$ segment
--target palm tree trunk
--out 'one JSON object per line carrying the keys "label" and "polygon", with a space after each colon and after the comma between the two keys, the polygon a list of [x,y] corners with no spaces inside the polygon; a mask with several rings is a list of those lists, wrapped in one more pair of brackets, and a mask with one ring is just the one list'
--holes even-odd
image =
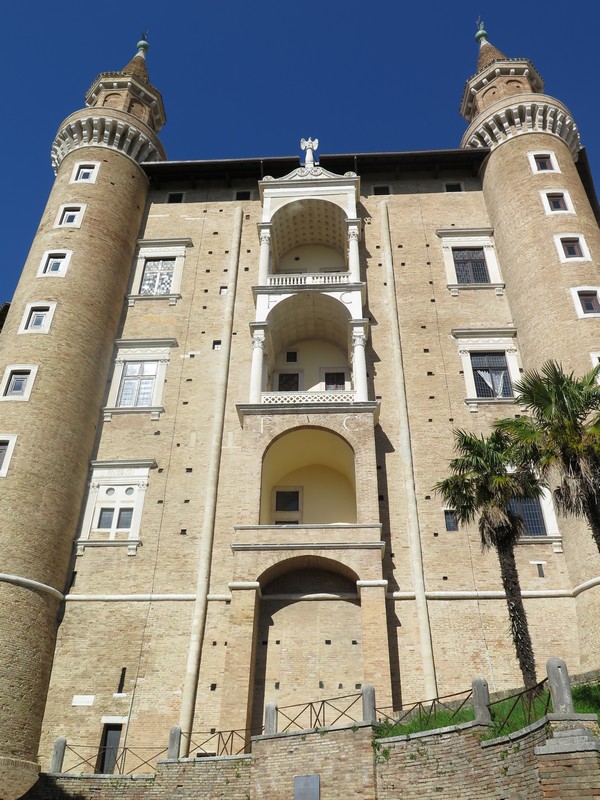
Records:
{"label": "palm tree trunk", "polygon": [[585,515],[592,532],[592,536],[600,554],[600,504],[595,495],[587,495],[585,502]]}
{"label": "palm tree trunk", "polygon": [[533,688],[537,683],[534,654],[525,609],[523,603],[513,545],[509,545],[502,547],[497,547],[497,551],[501,570],[502,583],[505,591],[511,627],[511,631],[519,664],[526,689]]}

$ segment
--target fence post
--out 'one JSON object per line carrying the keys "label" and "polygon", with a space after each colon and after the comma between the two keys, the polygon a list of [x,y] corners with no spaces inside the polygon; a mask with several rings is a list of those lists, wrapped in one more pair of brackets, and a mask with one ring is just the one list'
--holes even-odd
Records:
{"label": "fence post", "polygon": [[376,723],[376,717],[375,689],[373,685],[367,683],[362,685],[362,712],[363,722],[368,723]]}
{"label": "fence post", "polygon": [[492,722],[491,714],[489,706],[490,702],[489,688],[487,682],[483,677],[473,678],[472,685],[472,691],[474,714],[474,720],[479,723],[488,724]]}
{"label": "fence post", "polygon": [[265,735],[276,734],[278,725],[278,707],[276,702],[270,702],[266,704],[265,711],[265,727],[264,731]]}
{"label": "fence post", "polygon": [[51,757],[49,773],[54,774],[62,773],[65,752],[67,741],[66,737],[58,737],[55,741]]}
{"label": "fence post", "polygon": [[181,737],[181,726],[175,725],[171,727],[169,734],[168,749],[167,756],[168,760],[177,760],[179,757]]}
{"label": "fence post", "polygon": [[574,714],[574,708],[572,694],[566,665],[563,659],[557,658],[552,658],[547,661],[547,670],[549,686],[552,700],[553,713],[560,714]]}

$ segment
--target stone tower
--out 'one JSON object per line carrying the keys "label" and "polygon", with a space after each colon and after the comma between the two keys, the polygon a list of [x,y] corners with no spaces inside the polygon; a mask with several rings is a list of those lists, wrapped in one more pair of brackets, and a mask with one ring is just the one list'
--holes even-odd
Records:
{"label": "stone tower", "polygon": [[38,769],[36,756],[55,643],[55,636],[97,423],[128,278],[135,240],[146,203],[148,181],[140,163],[165,159],[157,134],[165,120],[161,95],[149,82],[145,59],[148,44],[142,40],[134,57],[121,72],[100,73],[86,96],[86,107],[67,118],[60,127],[51,150],[56,179],[19,283],[3,331],[0,352],[5,369],[1,386],[3,466],[12,465],[1,486],[4,511],[1,522],[2,562],[0,581],[0,781],[7,798],[20,795],[34,782]]}
{"label": "stone tower", "polygon": [[[475,37],[481,42],[476,74],[467,81],[460,110],[469,123],[461,147],[491,148],[482,168],[482,188],[506,285],[506,294],[517,333],[521,358],[527,369],[536,369],[549,359],[559,361],[567,371],[583,374],[598,363],[598,268],[592,254],[600,252],[600,232],[597,221],[598,209],[594,192],[585,176],[589,174],[587,160],[574,119],[562,102],[545,94],[543,80],[529,59],[509,58],[489,43],[482,25]],[[577,538],[577,521],[563,518],[565,562],[574,587],[590,579],[589,565],[596,556],[589,537]],[[598,588],[575,595],[582,656],[593,651],[599,594]]]}

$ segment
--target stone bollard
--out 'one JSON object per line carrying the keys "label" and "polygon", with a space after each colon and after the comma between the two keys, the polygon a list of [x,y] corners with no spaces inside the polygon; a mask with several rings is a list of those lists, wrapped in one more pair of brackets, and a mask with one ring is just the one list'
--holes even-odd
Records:
{"label": "stone bollard", "polygon": [[270,702],[266,704],[265,711],[265,724],[264,735],[277,734],[278,712],[278,707],[276,702]]}
{"label": "stone bollard", "polygon": [[176,760],[179,758],[181,739],[181,726],[175,725],[170,728],[169,736],[167,758],[169,760]]}
{"label": "stone bollard", "polygon": [[552,701],[553,713],[567,715],[574,713],[574,708],[572,694],[566,664],[561,658],[552,658],[547,661],[547,668],[548,680]]}
{"label": "stone bollard", "polygon": [[489,725],[492,721],[490,709],[490,699],[489,690],[487,682],[484,678],[480,677],[472,680],[472,691],[474,714],[474,721],[480,723]]}
{"label": "stone bollard", "polygon": [[376,714],[375,689],[373,685],[369,684],[363,684],[362,691],[362,714],[363,722],[372,724],[376,722]]}
{"label": "stone bollard", "polygon": [[62,772],[65,752],[67,741],[65,737],[58,737],[55,741],[51,757],[49,772],[52,774],[58,774]]}

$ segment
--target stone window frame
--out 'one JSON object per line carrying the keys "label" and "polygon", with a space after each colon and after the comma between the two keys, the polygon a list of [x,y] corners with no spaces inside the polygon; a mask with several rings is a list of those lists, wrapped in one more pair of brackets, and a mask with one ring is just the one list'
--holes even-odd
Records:
{"label": "stone window frame", "polygon": [[[554,241],[558,256],[561,263],[578,263],[591,261],[591,255],[584,236],[582,233],[574,232],[562,232],[553,236]],[[581,255],[573,256],[567,256],[564,249],[564,241],[576,240],[581,251]]]}
{"label": "stone window frame", "polygon": [[[83,203],[64,203],[59,206],[59,209],[55,219],[54,228],[67,228],[78,229],[81,227],[87,208],[87,204]],[[72,212],[76,215],[74,220],[71,222],[67,222],[63,221],[65,214]]]}
{"label": "stone window frame", "polygon": [[[169,305],[176,305],[181,296],[181,286],[186,252],[187,248],[192,246],[192,241],[188,238],[181,239],[137,240],[138,249],[135,258],[132,285],[133,292],[127,295],[128,306],[133,307],[138,301],[168,301]],[[173,259],[175,259],[171,289],[168,294],[143,294],[139,293],[147,261]]]}
{"label": "stone window frame", "polygon": [[[31,394],[37,373],[39,365],[33,364],[11,364],[5,367],[2,379],[0,382],[0,401],[8,401],[25,402],[30,399]],[[28,378],[23,395],[6,394],[12,375],[16,373],[28,373]]]}
{"label": "stone window frame", "polygon": [[456,340],[459,354],[461,359],[466,391],[465,403],[471,412],[478,412],[480,404],[514,404],[514,395],[509,397],[477,397],[471,359],[471,353],[503,353],[505,357],[510,381],[512,388],[519,381],[522,371],[516,341],[516,329],[453,329],[452,336]]}
{"label": "stone window frame", "polygon": [[[73,250],[57,249],[53,249],[44,251],[37,272],[37,278],[60,278],[65,277],[73,254]],[[48,271],[48,265],[52,259],[62,260],[62,265],[60,269],[55,271]]]}
{"label": "stone window frame", "polygon": [[[460,291],[493,289],[496,295],[503,295],[505,285],[496,254],[492,228],[464,229],[436,229],[436,236],[441,240],[442,254],[446,273],[447,287],[452,296],[458,296]],[[490,282],[469,284],[458,283],[453,253],[454,249],[483,249]]]}
{"label": "stone window frame", "polygon": [[[80,161],[75,164],[72,171],[69,183],[80,183],[95,184],[97,179],[101,163],[100,161],[90,161],[86,160],[84,161]],[[90,167],[91,173],[90,178],[83,178],[79,177],[80,170]]]}
{"label": "stone window frame", "polygon": [[[566,189],[557,188],[555,189],[546,189],[540,190],[540,195],[545,214],[549,216],[557,215],[576,214],[570,194]],[[566,209],[552,209],[549,202],[549,195],[562,195],[566,205]]]}
{"label": "stone window frame", "polygon": [[[578,286],[570,288],[571,295],[578,319],[599,318],[600,316],[600,286]],[[584,312],[582,305],[580,295],[582,293],[595,293],[599,304],[599,310],[596,312]]]}
{"label": "stone window frame", "polygon": [[[87,547],[127,547],[127,555],[135,555],[141,543],[141,523],[146,491],[149,484],[149,471],[157,466],[153,459],[141,459],[135,460],[123,459],[125,460],[91,461],[91,472],[84,512],[79,534],[76,540],[77,555],[83,555]],[[100,529],[93,527],[101,508],[110,507],[111,500],[107,500],[106,489],[131,486],[134,490],[131,502],[133,509],[132,521],[126,537],[118,538],[102,537]],[[115,504],[115,510],[121,506]]]}
{"label": "stone window frame", "polygon": [[[328,391],[332,392],[341,391],[350,391],[352,387],[351,383],[352,377],[348,366],[327,366],[325,367],[319,367],[319,373],[320,383],[317,391]],[[326,373],[344,373],[344,389],[335,389],[327,390],[326,387],[325,377]]]}
{"label": "stone window frame", "polygon": [[17,439],[17,434],[12,434],[0,433],[0,443],[6,443],[7,446],[5,455],[0,464],[0,478],[6,477],[13,454]]}
{"label": "stone window frame", "polygon": [[[54,301],[47,301],[44,300],[36,302],[30,302],[26,305],[17,333],[20,334],[47,334],[51,326],[57,303]],[[40,309],[43,308],[47,309],[43,325],[38,328],[30,328],[28,325],[31,316],[35,309]]]}
{"label": "stone window frame", "polygon": [[[550,150],[535,150],[527,153],[528,159],[532,173],[536,175],[543,175],[551,173],[561,173],[561,171],[555,152]],[[552,168],[548,170],[540,170],[535,157],[546,156],[550,158]]]}
{"label": "stone window frame", "polygon": [[[114,343],[117,349],[114,361],[114,367],[107,398],[107,403],[103,410],[103,417],[105,422],[111,421],[114,414],[149,414],[152,420],[158,420],[165,409],[161,404],[166,375],[172,349],[178,346],[177,339],[144,339],[142,340],[118,340]],[[117,403],[126,362],[142,362],[140,361],[157,362],[157,371],[154,384],[152,402],[150,406],[118,406]]]}

